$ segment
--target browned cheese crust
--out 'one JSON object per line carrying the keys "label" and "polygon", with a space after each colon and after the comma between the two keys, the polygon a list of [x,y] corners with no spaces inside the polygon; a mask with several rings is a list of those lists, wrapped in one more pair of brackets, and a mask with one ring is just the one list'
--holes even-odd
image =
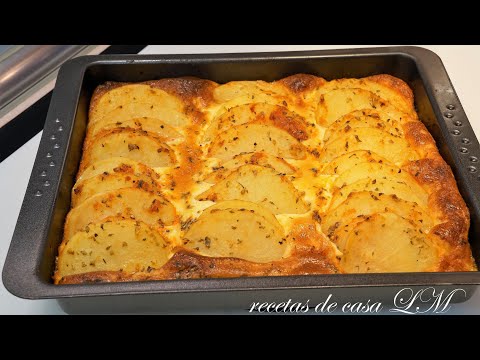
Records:
{"label": "browned cheese crust", "polygon": [[[429,195],[428,207],[441,222],[431,230],[431,234],[445,243],[449,253],[440,263],[438,271],[470,271],[476,268],[468,240],[468,232],[470,224],[470,214],[465,202],[459,192],[452,170],[446,163],[439,153],[433,138],[421,121],[412,121],[404,125],[405,138],[409,143],[420,155],[421,159],[407,162],[401,167],[409,172],[426,191]],[[411,98],[413,103],[413,94]]]}
{"label": "browned cheese crust", "polygon": [[[328,154],[328,148],[336,140],[362,133],[366,126],[379,130],[391,129],[392,139],[406,145],[404,154],[380,154],[380,164],[387,163],[411,175],[413,181],[426,192],[426,211],[433,224],[427,234],[440,250],[438,263],[424,271],[476,271],[468,240],[470,218],[468,209],[458,190],[452,171],[440,155],[434,140],[415,112],[413,92],[405,82],[392,76],[383,74],[359,79],[341,79],[328,82],[323,78],[306,74],[296,74],[271,83],[261,82],[233,82],[221,85],[211,81],[191,77],[173,78],[135,83],[107,82],[97,87],[91,99],[89,114],[91,124],[97,123],[96,133],[87,132],[74,196],[87,186],[90,194],[100,182],[106,198],[119,204],[128,193],[122,187],[128,185],[149,193],[138,198],[145,202],[144,211],[139,203],[115,214],[108,210],[109,205],[97,194],[98,204],[90,203],[87,208],[106,212],[105,219],[96,213],[87,227],[104,230],[103,224],[123,232],[134,242],[141,230],[124,219],[150,222],[147,226],[167,240],[161,251],[169,251],[168,259],[160,266],[139,266],[136,271],[109,270],[105,256],[100,268],[79,262],[69,262],[68,256],[90,256],[95,248],[77,254],[74,242],[85,245],[89,236],[98,243],[114,234],[94,235],[83,230],[62,241],[53,282],[61,284],[224,277],[301,275],[346,273],[342,260],[342,249],[322,227],[323,222],[333,211],[329,204],[335,177],[322,172],[332,160],[342,154]],[[259,212],[250,208],[259,223],[265,220],[272,230],[265,238],[278,237],[275,251],[284,251],[282,256],[273,254],[270,261],[255,261],[242,258],[242,242],[239,238],[224,255],[212,252],[210,237],[195,238],[196,231],[201,234],[209,220],[204,213],[209,206],[220,206],[216,214],[226,211],[221,208],[222,201],[231,201],[235,210],[235,200],[264,204],[255,199],[253,188],[242,189],[237,193],[223,190],[221,198],[215,192],[207,197],[216,200],[216,204],[198,200],[199,194],[209,188],[205,180],[220,186],[226,181],[248,181],[241,169],[253,169],[255,176],[261,165],[285,182],[303,197],[305,211],[286,201],[282,205],[293,210],[285,215],[267,206]],[[353,126],[348,122],[324,139],[325,132],[336,119],[326,119],[333,110],[326,108],[329,94],[339,89],[348,89],[363,96],[371,90],[372,107],[365,106],[363,115],[385,110],[388,121],[375,128],[371,119]],[[122,122],[133,116],[122,107],[135,108],[137,102],[144,118],[149,118],[148,129],[123,127]],[[257,134],[268,128],[268,136],[252,144],[240,142],[238,138],[255,128]],[[170,136],[162,135],[163,125],[156,130],[150,127],[156,119],[169,128]],[[365,150],[359,147],[356,151],[348,141],[339,149],[346,153]],[[132,184],[132,179],[149,179],[154,187],[143,182]],[[352,221],[353,226],[370,217],[362,215]],[[286,156],[292,148],[299,149],[302,155]],[[162,108],[155,112],[154,101],[162,101]],[[317,184],[313,191],[304,188],[305,184]],[[110,157],[102,155],[103,146],[109,149]],[[71,269],[82,263],[82,271]],[[72,232],[67,221],[65,233]],[[301,182],[300,178],[306,176],[309,181]],[[343,225],[337,222],[332,231]],[[116,117],[122,120],[115,126]],[[265,189],[266,200],[270,193]],[[203,134],[210,134],[206,141]]]}
{"label": "browned cheese crust", "polygon": [[396,92],[408,102],[413,109],[414,103],[414,96],[412,91],[408,85],[402,80],[398,78],[389,75],[383,74],[379,74],[381,75],[376,75],[365,78],[365,80],[370,80],[374,82],[378,83],[391,89]]}

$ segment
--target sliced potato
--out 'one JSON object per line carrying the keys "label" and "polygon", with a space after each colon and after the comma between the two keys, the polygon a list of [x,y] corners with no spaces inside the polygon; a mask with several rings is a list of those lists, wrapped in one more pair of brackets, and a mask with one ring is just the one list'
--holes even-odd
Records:
{"label": "sliced potato", "polygon": [[320,158],[322,162],[329,162],[340,155],[353,151],[360,150],[369,150],[394,163],[400,164],[410,160],[414,160],[418,159],[418,154],[409,145],[404,138],[395,137],[381,130],[372,128],[356,128],[327,144],[321,151]]}
{"label": "sliced potato", "polygon": [[152,175],[153,171],[145,166],[146,170],[141,172],[134,172],[131,166],[125,165],[114,168],[111,172],[106,171],[97,175],[81,181],[77,181],[72,190],[72,207],[77,206],[84,201],[94,195],[122,188],[140,188],[147,191],[160,193],[160,186]]}
{"label": "sliced potato", "polygon": [[305,118],[310,117],[315,117],[315,113],[316,105],[303,102],[300,104],[298,100],[283,84],[277,83],[268,83],[264,81],[235,81],[217,87],[213,92],[215,101],[221,104],[215,115],[219,115],[235,107],[255,103],[262,103],[272,105],[280,105],[292,111]]}
{"label": "sliced potato", "polygon": [[385,194],[381,195],[374,192],[366,191],[350,193],[345,201],[333,209],[329,209],[323,217],[321,226],[324,233],[329,235],[338,228],[358,217],[367,217],[377,213],[392,212],[411,221],[414,225],[418,226],[424,231],[428,231],[433,225],[432,220],[419,205],[413,202],[403,200],[395,195],[389,195]]}
{"label": "sliced potato", "polygon": [[305,203],[300,193],[295,188],[285,176],[278,174],[275,170],[257,165],[245,165],[240,167],[224,179],[203,193],[197,196],[198,200],[222,201],[225,200],[243,200],[258,203],[276,214],[301,214],[306,212],[310,209]]}
{"label": "sliced potato", "polygon": [[266,208],[253,202],[240,200],[229,200],[225,201],[222,201],[209,208],[215,211],[220,210],[237,210],[244,211],[245,209],[262,217],[277,229],[278,234],[284,235],[284,229],[282,225],[278,221],[275,215],[270,211]]}
{"label": "sliced potato", "polygon": [[92,124],[107,116],[116,119],[115,121],[123,121],[143,116],[157,118],[173,126],[184,126],[188,124],[189,120],[184,111],[184,103],[176,97],[171,95],[164,91],[145,84],[127,84],[108,91],[99,98],[97,102],[91,109],[89,115],[89,122]]}
{"label": "sliced potato", "polygon": [[394,164],[384,158],[373,152],[369,150],[356,150],[341,155],[335,158],[330,162],[325,164],[325,166],[322,170],[322,174],[335,175],[339,175],[353,167],[359,164],[364,162],[373,163],[373,162],[392,166]]}
{"label": "sliced potato", "polygon": [[67,242],[60,246],[56,276],[59,280],[65,276],[96,271],[122,271],[129,273],[147,271],[160,268],[167,262],[170,248],[168,241],[157,232],[142,222],[129,219],[127,220],[115,220],[89,226],[88,231],[84,230],[78,232]]}
{"label": "sliced potato", "polygon": [[434,270],[439,258],[436,247],[421,230],[402,217],[391,213],[384,213],[374,215],[356,225],[354,230],[349,233],[341,263],[345,272],[354,273],[397,272],[418,272]]}
{"label": "sliced potato", "polygon": [[[330,81],[323,86],[319,88],[320,93],[323,94],[327,93],[333,90],[342,89],[362,89],[374,93],[379,97],[388,101],[394,106],[400,110],[408,114],[414,112],[413,103],[413,97],[407,95],[397,88],[383,85],[382,82],[374,81],[378,76],[370,77],[358,79],[353,78],[343,79],[338,79]],[[398,78],[393,80],[398,83]],[[389,75],[379,75],[384,77]],[[402,87],[407,87],[404,83]],[[393,79],[393,77],[389,78]]]}
{"label": "sliced potato", "polygon": [[184,136],[171,126],[160,120],[155,118],[145,117],[137,117],[122,121],[109,117],[103,119],[98,121],[90,126],[88,136],[92,137],[102,130],[112,130],[118,128],[129,128],[137,130],[142,130],[154,134],[167,141],[178,139]]}
{"label": "sliced potato", "polygon": [[84,168],[98,161],[113,157],[122,157],[127,158],[141,162],[151,167],[157,167],[172,166],[177,161],[173,150],[159,138],[152,134],[144,131],[129,129],[116,129],[103,133],[99,133],[87,146],[84,152],[84,157],[82,160],[82,166],[79,172],[81,173]]}
{"label": "sliced potato", "polygon": [[344,224],[333,230],[328,235],[329,240],[333,242],[342,253],[346,250],[345,249],[348,237],[351,231],[353,231],[358,223],[364,221],[365,217],[361,216],[351,220],[350,222]]}
{"label": "sliced potato", "polygon": [[211,143],[208,155],[211,157],[216,157],[225,160],[231,159],[239,154],[253,152],[265,152],[271,155],[285,158],[298,159],[302,159],[306,157],[306,150],[303,145],[286,132],[275,127],[259,124],[246,124],[234,127],[218,135],[216,139]]}
{"label": "sliced potato", "polygon": [[232,127],[248,123],[255,123],[275,126],[287,132],[299,141],[307,140],[309,136],[307,124],[304,118],[282,106],[274,105],[263,103],[254,103],[241,105],[231,108],[215,117],[207,129],[202,141],[208,142],[212,141],[216,135]]}
{"label": "sliced potato", "polygon": [[373,162],[363,162],[352,166],[347,170],[343,172],[335,179],[333,184],[335,188],[340,188],[366,178],[371,177],[373,178],[388,179],[401,182],[406,183],[419,192],[423,190],[421,186],[416,181],[409,173],[394,165],[388,165],[383,163]]}
{"label": "sliced potato", "polygon": [[408,115],[400,111],[387,101],[381,98],[369,91],[356,88],[344,88],[342,89],[336,89],[321,95],[319,105],[317,108],[316,118],[319,125],[325,126],[329,126],[338,119],[347,114],[354,111],[366,109],[372,109],[383,112],[392,118],[397,120]]}
{"label": "sliced potato", "polygon": [[[428,202],[428,195],[422,187],[418,183],[408,172],[404,171],[397,167],[378,163],[361,163],[344,172],[334,181],[333,186],[346,194],[347,190],[344,188],[348,185],[351,185],[361,180],[368,179],[370,183],[365,185],[370,190],[386,193],[390,193],[389,190],[392,186],[394,187],[390,191],[398,190],[400,193],[403,189],[407,193],[397,194],[401,199],[404,196],[412,196],[422,200],[418,203],[423,206]],[[387,184],[388,180],[392,184]],[[411,199],[407,197],[407,201]]]}
{"label": "sliced potato", "polygon": [[261,81],[234,81],[219,86],[214,89],[213,95],[216,101],[220,103],[228,102],[240,98],[247,97],[250,101],[248,102],[263,102],[264,97],[275,98],[284,98],[289,96],[287,90],[282,87],[276,86],[272,83]]}
{"label": "sliced potato", "polygon": [[149,225],[156,226],[170,225],[174,222],[176,213],[175,208],[167,199],[160,195],[145,191],[138,188],[125,188],[92,196],[70,211],[66,220],[64,232],[64,240],[68,241],[76,232],[84,230],[87,225],[94,223],[100,223],[105,219],[111,217],[118,217],[129,218],[144,222]]}
{"label": "sliced potato", "polygon": [[214,168],[213,171],[203,180],[210,183],[215,183],[223,179],[227,176],[234,170],[240,166],[248,164],[259,165],[274,169],[277,173],[286,174],[291,174],[295,172],[295,168],[282,159],[262,152],[255,153],[249,153],[237,155],[232,159],[221,164],[221,166]]}
{"label": "sliced potato", "polygon": [[395,137],[399,137],[404,136],[400,122],[384,113],[380,111],[372,110],[358,110],[343,116],[330,125],[326,131],[323,140],[325,144],[350,131],[356,128],[376,128],[386,132]]}
{"label": "sliced potato", "polygon": [[104,173],[117,172],[127,172],[135,174],[139,174],[146,173],[150,176],[157,180],[161,177],[154,171],[154,170],[147,166],[134,160],[128,158],[122,157],[112,157],[94,163],[85,169],[77,180],[77,183],[87,179]]}
{"label": "sliced potato", "polygon": [[380,194],[396,195],[398,198],[416,203],[426,210],[427,206],[428,200],[428,195],[425,191],[421,190],[417,193],[409,186],[407,182],[393,179],[384,179],[383,177],[372,174],[370,177],[362,179],[334,190],[330,204],[330,208],[335,208],[336,207],[346,200],[349,194],[355,192],[367,191],[374,192],[378,198]]}
{"label": "sliced potato", "polygon": [[197,251],[203,255],[215,257],[234,257],[261,263],[273,261],[281,259],[286,250],[287,245],[282,233],[278,231],[278,226],[273,225],[257,212],[243,208],[235,208],[223,209],[221,203],[206,209],[196,222],[192,224],[184,236],[184,245],[188,248]]}

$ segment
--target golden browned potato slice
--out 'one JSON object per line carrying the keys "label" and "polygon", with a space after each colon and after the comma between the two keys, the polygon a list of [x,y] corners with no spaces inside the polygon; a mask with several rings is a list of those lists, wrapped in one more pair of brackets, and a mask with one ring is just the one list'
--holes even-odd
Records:
{"label": "golden browned potato slice", "polygon": [[[155,103],[127,103],[105,114],[102,118],[97,120],[108,123],[115,122],[122,122],[141,117],[145,117],[149,118],[158,119],[171,126],[176,127],[187,126],[190,120],[188,118],[185,114],[177,113],[173,113],[169,114],[168,109],[165,109],[159,106]],[[93,126],[96,122],[89,122],[89,127]]]}
{"label": "golden browned potato slice", "polygon": [[369,91],[356,88],[344,88],[331,91],[322,95],[321,95],[319,104],[316,115],[318,124],[324,126],[329,126],[338,119],[347,114],[354,111],[366,109],[372,109],[383,112],[392,118],[398,120],[409,115],[400,111],[387,101],[381,98]]}
{"label": "golden browned potato slice", "polygon": [[356,225],[354,230],[349,233],[341,262],[345,271],[351,273],[399,272],[414,272],[433,271],[438,263],[439,255],[435,244],[430,241],[425,233],[402,217],[392,213],[383,213],[374,215]]}
{"label": "golden browned potato slice", "polygon": [[142,222],[128,219],[126,220],[115,220],[89,226],[88,230],[79,231],[67,242],[60,247],[57,268],[55,276],[58,280],[65,276],[96,271],[122,271],[129,273],[147,271],[160,268],[167,262],[170,248],[168,241],[157,232]]}
{"label": "golden browned potato slice", "polygon": [[212,173],[203,180],[210,183],[216,183],[227,176],[234,170],[240,166],[248,164],[259,165],[274,169],[277,173],[286,174],[291,174],[295,172],[295,168],[282,159],[262,152],[255,153],[249,153],[237,155],[232,159],[223,163],[219,166],[214,168]]}
{"label": "golden browned potato slice", "polygon": [[361,163],[367,162],[371,163],[374,162],[388,165],[393,166],[394,164],[382,157],[375,153],[368,150],[357,150],[346,153],[335,158],[330,162],[325,164],[325,166],[322,170],[322,174],[334,175],[338,175]]}
{"label": "golden browned potato slice", "polygon": [[[330,208],[335,208],[336,207],[346,200],[349,194],[355,192],[368,191],[376,193],[377,198],[381,192],[381,194],[395,195],[401,199],[414,202],[421,206],[422,208],[427,209],[428,195],[425,191],[421,190],[417,194],[408,184],[408,183],[401,180],[389,179],[384,179],[384,178],[373,173],[370,177],[362,179],[334,190],[330,204]],[[417,184],[414,188],[418,188]]]}
{"label": "golden browned potato slice", "polygon": [[303,145],[286,132],[275,127],[259,124],[244,124],[230,129],[218,135],[214,141],[210,145],[208,156],[215,157],[225,160],[231,159],[239,154],[251,152],[265,152],[271,155],[284,158],[297,159],[302,159],[306,157],[306,151]]}
{"label": "golden browned potato slice", "polygon": [[[238,103],[228,107],[231,107],[247,103],[258,102],[265,102],[269,100],[273,101],[277,98],[277,102],[282,100],[289,95],[286,89],[264,81],[234,81],[219,86],[214,89],[213,95],[215,100],[220,103],[226,103],[231,102],[236,99]],[[242,99],[248,100],[242,103]]]}
{"label": "golden browned potato slice", "polygon": [[92,124],[107,116],[116,118],[116,121],[123,121],[138,117],[146,116],[160,119],[170,125],[175,126],[184,126],[188,124],[189,120],[185,114],[184,107],[184,103],[180,100],[164,91],[144,84],[128,84],[112,89],[99,98],[98,102],[94,105],[89,114],[89,122]]}
{"label": "golden browned potato slice", "polygon": [[134,160],[122,157],[112,157],[94,163],[85,169],[82,174],[77,180],[77,183],[92,177],[105,173],[116,172],[121,171],[126,172],[130,172],[134,174],[139,174],[146,173],[150,176],[157,180],[161,177],[154,171],[154,170],[147,166]]}
{"label": "golden browned potato slice", "polygon": [[275,215],[270,211],[266,208],[253,202],[241,200],[229,200],[225,201],[222,201],[218,203],[211,207],[212,209],[221,210],[235,210],[235,209],[243,211],[246,210],[250,212],[255,213],[262,217],[277,229],[278,234],[284,235],[284,229],[282,225],[278,221]]}
{"label": "golden browned potato slice", "polygon": [[197,200],[208,200],[216,202],[226,200],[242,200],[254,202],[263,206],[276,214],[301,214],[307,212],[309,208],[304,201],[301,193],[299,193],[286,177],[278,173],[272,169],[257,165],[245,165],[240,167],[220,182],[216,184],[203,193],[197,196]]}
{"label": "golden browned potato slice", "polygon": [[350,232],[354,230],[356,225],[361,222],[365,220],[366,217],[361,216],[356,218],[351,220],[351,221],[336,228],[330,233],[328,235],[329,240],[333,242],[342,253],[345,251],[346,242],[350,233]]}
{"label": "golden browned potato slice", "polygon": [[389,195],[385,194],[381,195],[374,192],[366,191],[350,193],[345,201],[335,208],[329,209],[323,217],[321,226],[324,233],[329,235],[338,228],[350,222],[358,217],[367,217],[377,213],[392,212],[411,221],[414,225],[418,226],[424,231],[428,231],[433,225],[432,220],[419,205],[413,202],[403,200],[395,195]]}
{"label": "golden browned potato slice", "polygon": [[144,131],[129,129],[115,129],[104,133],[100,133],[87,145],[79,172],[81,173],[84,168],[98,161],[113,157],[122,157],[131,159],[145,164],[151,167],[158,167],[171,166],[175,164],[176,158],[173,150],[159,138],[152,134]]}
{"label": "golden browned potato slice", "polygon": [[94,195],[122,188],[140,188],[147,191],[160,193],[160,184],[155,180],[156,176],[152,177],[153,171],[144,165],[144,171],[138,172],[133,171],[133,168],[125,164],[122,166],[118,166],[111,171],[107,171],[92,177],[76,182],[76,183],[72,190],[72,207],[77,206],[84,201]]}
{"label": "golden browned potato slice", "polygon": [[[376,77],[357,79],[339,79],[330,81],[318,89],[321,94],[325,94],[333,90],[342,89],[362,89],[377,95],[379,97],[390,102],[394,106],[403,112],[410,114],[414,113],[413,100],[413,95],[402,93],[402,89],[397,88],[390,86],[386,86],[381,82],[375,81],[373,80],[379,76],[374,76]],[[399,83],[399,80],[392,77],[389,78]],[[402,88],[406,89],[407,85],[403,84]],[[388,75],[380,75],[383,77],[388,77]]]}
{"label": "golden browned potato slice", "polygon": [[225,210],[221,203],[206,209],[196,222],[192,224],[184,236],[184,245],[188,248],[197,251],[203,255],[217,257],[234,257],[261,263],[273,261],[281,259],[286,249],[287,245],[282,233],[278,229],[278,225],[276,226],[255,211],[250,210],[246,207],[238,208],[231,207]]}
{"label": "golden browned potato slice", "polygon": [[169,225],[174,222],[176,214],[175,207],[166,199],[160,195],[145,191],[138,188],[125,188],[92,196],[70,211],[66,220],[64,232],[64,240],[68,241],[76,232],[84,230],[87,225],[94,223],[99,223],[107,218],[116,216],[138,220],[153,226],[158,226]]}
{"label": "golden browned potato slice", "polygon": [[399,121],[380,111],[370,110],[358,110],[343,116],[327,128],[323,139],[325,144],[333,140],[342,135],[347,133],[356,128],[376,128],[384,131],[395,137],[400,137],[404,135]]}
{"label": "golden browned potato slice", "polygon": [[395,137],[381,130],[372,128],[356,128],[328,143],[322,150],[320,156],[321,162],[329,162],[341,155],[352,151],[361,150],[369,150],[394,163],[400,164],[410,160],[418,160],[418,154],[409,145],[404,138]]}
{"label": "golden browned potato slice", "polygon": [[113,118],[105,118],[93,124],[89,129],[89,136],[93,137],[102,130],[110,130],[118,128],[129,128],[137,130],[143,130],[156,135],[167,141],[178,139],[184,136],[171,126],[160,120],[155,118],[143,117],[138,117],[127,120],[119,121]]}
{"label": "golden browned potato slice", "polygon": [[[428,196],[426,192],[410,174],[395,166],[390,166],[385,164],[375,163],[360,163],[339,175],[339,177],[335,179],[333,186],[343,192],[346,192],[345,186],[353,184],[361,180],[369,179],[372,186],[366,185],[370,190],[387,193],[387,189],[393,186],[393,191],[403,189],[407,192],[401,194],[404,196],[397,195],[402,198],[411,195],[420,200],[419,204],[425,206],[428,200]],[[380,183],[383,180],[392,182],[394,184]],[[382,189],[384,185],[387,185],[384,192]],[[403,188],[399,187],[403,184]],[[379,190],[374,189],[379,188]]]}
{"label": "golden browned potato slice", "polygon": [[212,141],[216,135],[234,126],[250,123],[255,123],[275,126],[287,132],[299,141],[307,140],[309,136],[307,124],[304,118],[282,106],[274,105],[263,103],[253,103],[237,106],[229,109],[215,118],[206,130],[203,141],[208,142]]}

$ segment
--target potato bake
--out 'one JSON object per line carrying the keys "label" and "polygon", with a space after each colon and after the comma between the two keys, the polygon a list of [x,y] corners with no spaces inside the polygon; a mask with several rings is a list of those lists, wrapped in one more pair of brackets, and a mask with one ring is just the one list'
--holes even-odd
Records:
{"label": "potato bake", "polygon": [[403,80],[384,74],[357,79],[337,79],[329,81],[315,75],[297,74],[275,81],[234,81],[224,84],[192,77],[169,78],[139,83],[108,82],[97,87],[91,99],[86,135],[76,181],[71,194],[71,208],[65,221],[63,242],[59,246],[54,282],[60,284],[222,277],[267,276],[356,273],[476,271],[468,240],[469,212],[458,190],[454,175],[439,153],[434,140],[415,110],[413,92]]}

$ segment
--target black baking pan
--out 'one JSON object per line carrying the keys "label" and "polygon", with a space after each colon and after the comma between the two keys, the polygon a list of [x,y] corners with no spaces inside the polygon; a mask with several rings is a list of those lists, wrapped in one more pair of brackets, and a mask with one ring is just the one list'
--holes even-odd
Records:
{"label": "black baking pan", "polygon": [[[480,147],[439,56],[430,51],[416,47],[391,47],[385,48],[267,53],[188,55],[112,55],[79,57],[64,64],[59,72],[38,152],[3,271],[3,281],[6,288],[15,296],[31,299],[55,298],[66,313],[152,313],[156,312],[237,309],[249,309],[253,302],[309,301],[310,307],[324,300],[330,293],[338,304],[347,301],[381,301],[385,304],[391,304],[400,290],[404,289],[402,296],[430,287],[438,292],[459,289],[452,298],[452,302],[461,302],[470,298],[480,282],[480,272],[354,274],[216,279],[175,280],[119,283],[97,283],[81,285],[53,285],[51,277],[54,270],[57,248],[61,241],[65,217],[70,207],[70,194],[79,163],[86,126],[89,100],[96,86],[106,81],[136,82],[168,77],[195,76],[223,83],[235,80],[262,80],[271,81],[297,73],[308,73],[324,77],[328,80],[346,77],[362,77],[384,73],[399,77],[408,83],[414,91],[416,106],[420,118],[435,138],[441,154],[453,170],[461,193],[471,211],[471,224],[469,237],[476,262],[480,265]],[[426,293],[422,300],[435,300]]]}

